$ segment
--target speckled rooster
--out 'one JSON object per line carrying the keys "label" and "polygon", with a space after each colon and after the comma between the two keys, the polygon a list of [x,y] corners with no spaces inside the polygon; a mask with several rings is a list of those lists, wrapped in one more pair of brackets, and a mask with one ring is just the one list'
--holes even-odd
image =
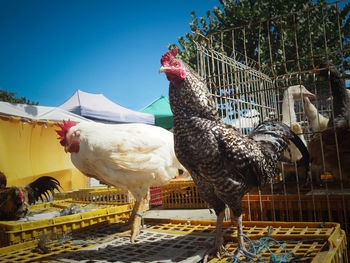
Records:
{"label": "speckled rooster", "polygon": [[236,256],[241,250],[245,250],[242,233],[241,198],[253,187],[263,185],[277,179],[279,172],[277,166],[279,160],[288,146],[289,141],[293,142],[303,154],[304,159],[308,166],[308,151],[298,136],[293,133],[288,126],[280,122],[272,121],[267,121],[260,124],[247,136],[242,136],[237,129],[225,123],[220,118],[215,103],[208,90],[205,82],[187,65],[176,57],[178,50],[173,49],[162,56],[160,72],[164,72],[170,82],[169,93],[171,107],[174,117],[174,134],[175,152],[179,160],[190,173],[202,198],[214,209],[217,216],[216,234],[214,246],[204,254],[204,263],[213,252],[219,257],[223,247],[222,223],[224,216],[225,203],[231,208],[237,220],[239,249],[236,250]]}

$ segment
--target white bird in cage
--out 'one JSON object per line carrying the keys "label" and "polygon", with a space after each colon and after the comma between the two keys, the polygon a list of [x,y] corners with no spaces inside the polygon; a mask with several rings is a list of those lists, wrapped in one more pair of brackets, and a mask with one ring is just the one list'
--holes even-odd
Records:
{"label": "white bird in cage", "polygon": [[[294,85],[296,86],[291,86],[287,89],[284,92],[282,106],[282,122],[288,125],[294,133],[296,133],[306,146],[305,139],[303,135],[303,130],[300,124],[298,123],[294,107],[295,105],[295,100],[301,99],[305,96],[311,97],[315,97],[315,95],[307,90],[303,85]],[[289,159],[292,162],[300,160],[302,156],[299,150],[292,144],[290,148],[290,153],[285,153],[285,157]]]}
{"label": "white bird in cage", "polygon": [[329,119],[320,114],[317,109],[310,101],[308,97],[304,97],[304,102],[305,102],[304,106],[305,113],[308,118],[309,123],[310,121],[311,128],[313,132],[317,132],[327,128],[327,124],[328,126]]}
{"label": "white bird in cage", "polygon": [[240,129],[244,133],[242,134],[246,134],[251,131],[255,127],[259,124],[260,120],[260,112],[255,109],[251,109],[249,112],[242,116],[239,116],[232,124],[235,128]]}

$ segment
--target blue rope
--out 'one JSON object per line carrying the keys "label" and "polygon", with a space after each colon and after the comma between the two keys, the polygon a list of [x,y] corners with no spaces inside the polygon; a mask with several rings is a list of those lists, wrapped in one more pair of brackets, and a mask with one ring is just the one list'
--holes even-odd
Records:
{"label": "blue rope", "polygon": [[[270,262],[277,263],[281,263],[285,261],[283,260],[286,260],[288,254],[286,249],[281,243],[274,239],[270,237],[265,237],[258,239],[261,244],[261,246],[255,246],[253,242],[248,236],[244,234],[240,234],[240,236],[242,236],[249,241],[249,242],[254,253],[250,253],[249,251],[238,248],[238,250],[239,250],[243,251],[246,255],[245,256],[246,258],[254,260],[254,258],[258,259],[261,262],[267,263],[266,261],[256,255],[259,254],[263,248],[265,248],[271,253],[272,257]],[[282,259],[273,253],[265,242],[264,241],[266,240],[270,240],[274,242],[284,249],[285,253]],[[238,258],[232,256],[231,259],[233,263],[240,262],[242,261]]]}
{"label": "blue rope", "polygon": [[[293,255],[292,251],[288,253],[286,249],[280,242],[273,238],[269,237],[264,237],[259,239],[259,241],[261,245],[254,245],[253,241],[246,235],[244,234],[240,234],[240,236],[242,236],[249,241],[249,242],[254,253],[238,248],[237,249],[245,253],[245,257],[248,259],[254,260],[256,263],[255,258],[261,262],[268,263],[256,255],[262,251],[263,248],[266,248],[271,254],[272,255],[269,261],[271,263],[277,263],[290,262],[288,258],[291,255]],[[280,256],[273,253],[269,247],[269,241],[273,241],[274,242],[284,249],[284,253],[283,257]],[[285,243],[300,243],[314,241],[324,241],[324,239],[320,238],[317,238],[313,239],[306,240],[290,241],[282,241]],[[235,256],[231,256],[231,262],[235,263],[239,262],[243,262],[239,258]]]}
{"label": "blue rope", "polygon": [[[286,249],[281,243],[274,239],[270,237],[264,237],[260,239],[259,240],[268,251],[272,254],[272,258],[273,262],[283,262],[286,258],[288,254]],[[276,243],[281,247],[283,248],[285,252],[284,257],[280,260],[277,258],[279,257],[275,255],[263,241],[265,240],[270,240]],[[277,261],[278,259],[279,261]]]}
{"label": "blue rope", "polygon": [[[252,240],[246,235],[242,233],[242,234],[239,235],[242,236],[247,239],[250,243],[251,247],[253,248],[255,256],[257,253],[257,252]],[[245,251],[243,250],[241,251],[245,252],[247,251]],[[248,250],[247,253],[248,252],[249,252]],[[241,250],[240,248],[239,249]]]}
{"label": "blue rope", "polygon": [[137,212],[134,214],[141,217],[141,220],[142,228],[144,228],[144,220],[143,215]]}
{"label": "blue rope", "polygon": [[[259,261],[267,263],[267,262],[257,256],[262,250],[264,248],[266,248],[271,254],[270,262],[273,263],[277,263],[290,262],[286,260],[288,260],[288,256],[293,254],[292,252],[288,253],[286,248],[278,241],[277,240],[270,237],[264,237],[259,239],[259,241],[261,245],[260,246],[256,245],[254,245],[253,241],[246,235],[242,233],[238,236],[242,236],[249,241],[250,245],[253,250],[254,254],[248,251],[238,248],[237,249],[245,253],[246,258],[254,260],[254,258],[258,259]],[[270,244],[264,242],[265,240],[269,240],[274,242],[280,246],[284,251],[284,255],[281,260],[281,256],[276,255],[272,252],[268,246]],[[285,243],[300,243],[314,241],[321,241],[325,239],[320,238],[316,238],[314,239],[307,240],[289,241],[282,241]],[[241,261],[238,257],[234,256],[231,257],[231,262],[235,263],[237,262],[241,262]],[[229,218],[233,220],[236,222],[238,222],[232,217]]]}
{"label": "blue rope", "polygon": [[[242,251],[246,254],[245,256],[246,258],[254,260],[254,258],[256,258],[260,261],[266,263],[268,263],[262,259],[255,254],[258,254],[258,251],[256,250],[256,246],[254,245],[252,240],[246,235],[242,233],[242,234],[239,235],[242,236],[247,239],[250,243],[252,248],[253,248],[254,254],[249,252],[249,251],[239,248],[237,249]],[[233,259],[233,257],[235,258],[234,263],[242,261],[239,258],[232,256],[231,259],[232,261]]]}

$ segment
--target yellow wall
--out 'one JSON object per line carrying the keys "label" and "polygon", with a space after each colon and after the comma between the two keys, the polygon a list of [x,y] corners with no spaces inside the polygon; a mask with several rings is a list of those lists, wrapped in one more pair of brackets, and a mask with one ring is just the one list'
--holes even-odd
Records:
{"label": "yellow wall", "polygon": [[54,130],[59,128],[53,122],[43,123],[31,123],[23,121],[19,118],[13,117],[9,118],[0,116],[0,169],[7,177],[7,186],[24,186],[41,176],[46,175],[51,176],[59,180],[65,192],[74,189],[85,188],[87,182],[86,177],[75,168],[70,159],[70,154],[64,152],[64,148],[60,145],[56,131]]}

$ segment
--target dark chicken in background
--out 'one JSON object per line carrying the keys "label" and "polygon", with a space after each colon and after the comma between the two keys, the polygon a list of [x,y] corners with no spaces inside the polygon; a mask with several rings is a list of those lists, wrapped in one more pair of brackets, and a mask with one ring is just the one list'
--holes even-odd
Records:
{"label": "dark chicken in background", "polygon": [[251,188],[267,184],[275,180],[279,180],[279,172],[277,164],[291,141],[296,145],[303,156],[306,165],[308,168],[308,153],[306,147],[297,135],[293,133],[287,125],[276,121],[267,121],[260,124],[247,136],[242,136],[238,130],[220,119],[215,103],[206,85],[194,70],[179,59],[175,58],[178,52],[176,48],[162,56],[160,72],[164,72],[170,82],[169,91],[170,104],[174,117],[173,123],[175,147],[175,152],[179,160],[190,173],[198,189],[200,196],[214,209],[217,216],[216,235],[213,247],[204,254],[204,263],[208,260],[209,254],[214,253],[219,257],[223,247],[222,221],[224,217],[225,203],[231,208],[237,221],[238,243],[239,247],[236,251],[236,255],[240,250],[245,250],[243,239],[241,199]]}
{"label": "dark chicken in background", "polygon": [[5,188],[7,184],[7,179],[5,175],[5,174],[0,171],[0,190],[3,188]]}
{"label": "dark chicken in background", "polygon": [[328,123],[328,127],[336,126],[341,125],[349,125],[350,117],[350,104],[349,97],[346,90],[345,81],[341,74],[333,64],[329,62],[326,62],[321,64],[318,68],[315,73],[320,75],[328,81],[331,89],[331,93],[333,98],[332,102],[333,110]]}
{"label": "dark chicken in background", "polygon": [[60,184],[58,180],[49,176],[44,176],[39,178],[25,187],[6,187],[6,176],[0,171],[0,186],[1,184],[0,193],[0,220],[16,220],[25,217],[29,212],[29,206],[34,203],[40,199],[44,201],[42,196],[44,195],[47,200],[50,196],[50,191],[53,197],[55,189],[59,191]]}
{"label": "dark chicken in background", "polygon": [[350,104],[348,94],[346,90],[345,81],[341,74],[333,64],[329,62],[325,62],[315,69],[310,72],[312,74],[320,75],[329,83],[332,96],[332,113],[328,123],[328,128],[322,130],[315,134],[309,143],[308,148],[310,155],[311,166],[312,170],[316,169],[323,171],[330,172],[336,181],[340,181],[341,175],[343,182],[350,183],[350,165],[347,163],[350,159],[350,129],[349,125],[350,119]]}

